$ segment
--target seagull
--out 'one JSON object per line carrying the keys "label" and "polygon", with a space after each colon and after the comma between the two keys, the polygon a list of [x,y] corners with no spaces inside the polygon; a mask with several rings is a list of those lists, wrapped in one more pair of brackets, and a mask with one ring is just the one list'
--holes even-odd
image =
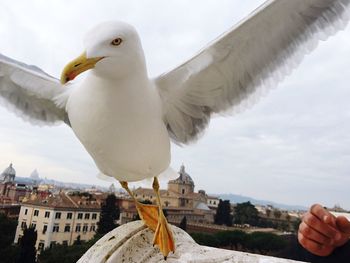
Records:
{"label": "seagull", "polygon": [[[170,166],[170,142],[185,145],[195,141],[202,135],[212,116],[234,109],[243,107],[260,95],[264,90],[277,84],[322,40],[344,28],[347,22],[350,0],[268,0],[248,16],[209,44],[194,56],[172,70],[152,79],[148,77],[145,59],[140,38],[134,27],[123,22],[113,21],[99,24],[87,33],[84,42],[84,52],[64,68],[60,80],[49,75],[35,66],[30,66],[0,54],[0,98],[4,105],[24,119],[34,124],[47,125],[63,122],[69,126],[91,156],[102,174],[116,178],[122,186],[135,200],[138,213],[147,226],[155,232],[153,243],[159,247],[165,258],[176,249],[172,232],[162,211],[162,204],[160,199],[158,176]],[[153,185],[158,205],[145,205],[138,202],[128,186],[128,182],[140,181],[146,178],[153,178]],[[76,83],[71,81],[87,70],[85,79]]]}

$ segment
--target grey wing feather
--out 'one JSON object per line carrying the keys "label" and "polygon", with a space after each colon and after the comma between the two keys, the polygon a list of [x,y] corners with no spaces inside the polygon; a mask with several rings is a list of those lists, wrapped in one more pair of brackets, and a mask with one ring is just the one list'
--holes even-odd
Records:
{"label": "grey wing feather", "polygon": [[222,113],[230,109],[238,111],[255,101],[268,89],[275,86],[279,82],[297,66],[305,55],[316,47],[319,40],[323,40],[346,26],[349,16],[350,0],[269,0],[237,25],[214,41],[195,56],[183,64],[171,71],[158,77],[154,80],[163,103],[164,121],[174,142],[181,144],[195,141],[207,126],[213,113]]}
{"label": "grey wing feather", "polygon": [[64,95],[70,91],[66,88],[63,88],[58,79],[50,76],[35,66],[32,66],[19,62],[0,54],[0,103],[23,119],[37,125],[51,125],[62,121],[69,125],[69,121],[65,109],[65,103],[61,100],[66,100],[67,96]]}

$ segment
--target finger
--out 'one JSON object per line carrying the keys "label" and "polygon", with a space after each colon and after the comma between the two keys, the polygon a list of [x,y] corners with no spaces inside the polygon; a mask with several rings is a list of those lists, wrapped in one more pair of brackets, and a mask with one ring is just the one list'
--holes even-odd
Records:
{"label": "finger", "polygon": [[341,236],[341,234],[334,228],[320,220],[319,218],[310,213],[308,213],[304,216],[303,220],[308,226],[321,233],[331,239],[339,239]]}
{"label": "finger", "polygon": [[299,227],[299,231],[302,235],[308,239],[315,241],[320,244],[323,245],[330,245],[330,246],[334,244],[333,240],[329,238],[321,233],[310,227],[304,222],[302,222]]}
{"label": "finger", "polygon": [[338,216],[336,220],[337,225],[340,231],[344,233],[349,235],[350,237],[350,222],[346,217],[342,216]]}
{"label": "finger", "polygon": [[322,206],[318,204],[311,205],[310,212],[314,215],[320,220],[335,227],[336,227],[336,223],[335,216],[333,215],[323,207]]}
{"label": "finger", "polygon": [[298,234],[298,238],[299,242],[305,249],[314,254],[320,256],[327,256],[331,254],[334,249],[333,247],[329,246],[324,246],[314,241],[307,238],[301,233],[299,232]]}

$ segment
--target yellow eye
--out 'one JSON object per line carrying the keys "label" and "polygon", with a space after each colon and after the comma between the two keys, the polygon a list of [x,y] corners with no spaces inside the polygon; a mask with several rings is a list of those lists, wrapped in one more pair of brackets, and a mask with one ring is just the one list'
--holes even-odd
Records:
{"label": "yellow eye", "polygon": [[111,45],[117,46],[121,44],[122,43],[122,39],[121,38],[118,38],[114,39],[111,43]]}

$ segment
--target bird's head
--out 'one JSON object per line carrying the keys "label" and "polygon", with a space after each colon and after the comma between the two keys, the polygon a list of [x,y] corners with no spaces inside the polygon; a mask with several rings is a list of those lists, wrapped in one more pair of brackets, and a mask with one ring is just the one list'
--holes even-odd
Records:
{"label": "bird's head", "polygon": [[106,22],[98,25],[89,31],[86,35],[84,40],[85,50],[80,56],[66,65],[61,75],[61,83],[64,84],[70,81],[83,72],[92,68],[96,75],[106,78],[117,78],[133,71],[137,70],[137,67],[144,67],[145,63],[144,55],[140,40],[135,28],[128,24],[114,21],[115,22]]}

